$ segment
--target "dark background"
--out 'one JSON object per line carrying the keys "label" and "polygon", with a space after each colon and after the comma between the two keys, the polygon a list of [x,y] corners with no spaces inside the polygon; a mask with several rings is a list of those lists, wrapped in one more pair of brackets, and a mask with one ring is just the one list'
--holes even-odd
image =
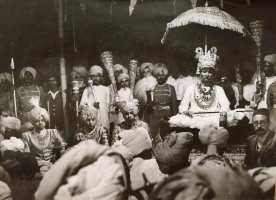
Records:
{"label": "dark background", "polygon": [[[190,25],[186,27],[171,29],[166,44],[161,44],[161,40],[165,31],[166,24],[182,13],[192,8],[190,0],[176,0],[176,8],[173,7],[173,0],[138,0],[133,14],[129,16],[129,0],[114,0],[112,5],[111,0],[63,0],[64,28],[64,55],[68,72],[75,64],[81,64],[89,69],[93,64],[102,65],[98,56],[105,50],[113,51],[114,59],[114,64],[120,63],[128,67],[129,59],[137,59],[141,65],[144,62],[164,62],[173,67],[183,68],[187,62],[194,59],[194,52],[196,47],[204,47],[204,35],[208,34],[208,46],[217,46],[220,58],[219,69],[222,73],[226,72],[233,76],[233,64],[238,63],[242,64],[247,61],[253,60],[252,70],[254,67],[255,60],[254,45],[248,37],[244,38],[241,34],[228,31],[223,31],[217,28],[206,28],[202,26]],[[57,8],[58,0],[0,0],[0,47],[1,71],[10,71],[11,56],[15,60],[16,76],[24,66],[30,66],[36,68],[41,75],[40,79],[48,71],[58,67],[58,57],[60,53],[60,48],[58,34],[58,15]],[[256,20],[265,20],[265,29],[262,49],[263,55],[276,53],[276,5],[275,0],[251,0],[251,6],[247,4],[246,0],[224,0],[224,8],[220,7],[219,0],[208,0],[209,6],[216,6],[235,17],[239,21],[249,30],[249,22]],[[85,14],[81,11],[80,1],[86,4]],[[197,6],[204,6],[205,1],[198,0]]]}

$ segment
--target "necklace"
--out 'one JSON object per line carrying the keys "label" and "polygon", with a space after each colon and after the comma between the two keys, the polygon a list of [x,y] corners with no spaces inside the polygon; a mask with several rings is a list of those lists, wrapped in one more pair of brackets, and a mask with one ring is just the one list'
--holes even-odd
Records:
{"label": "necklace", "polygon": [[211,88],[208,91],[206,87],[203,87],[201,83],[198,83],[196,87],[195,88],[194,94],[194,98],[196,102],[199,107],[205,110],[207,110],[211,107],[214,102],[215,98],[215,91],[213,85],[208,86]]}
{"label": "necklace", "polygon": [[49,136],[49,132],[47,131],[45,129],[41,131],[43,131],[45,130],[46,131],[46,134],[45,135],[41,135],[40,133],[33,132],[33,136],[35,139],[39,144],[40,145],[45,145],[46,138],[47,140]]}

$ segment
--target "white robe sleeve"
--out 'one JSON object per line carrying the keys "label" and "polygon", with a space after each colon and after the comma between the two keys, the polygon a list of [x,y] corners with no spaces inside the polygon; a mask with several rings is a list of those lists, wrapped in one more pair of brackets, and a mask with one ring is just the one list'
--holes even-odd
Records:
{"label": "white robe sleeve", "polygon": [[180,104],[179,109],[179,113],[181,113],[187,110],[188,110],[191,100],[191,95],[193,94],[194,86],[195,85],[192,85],[188,87]]}
{"label": "white robe sleeve", "polygon": [[88,93],[87,89],[88,88],[84,89],[80,103],[80,107],[82,105],[88,104],[90,106],[88,102]]}
{"label": "white robe sleeve", "polygon": [[216,86],[216,93],[217,91],[216,95],[218,99],[218,103],[220,107],[220,110],[221,112],[224,111],[226,112],[230,110],[229,105],[230,107],[230,103],[222,87]]}
{"label": "white robe sleeve", "polygon": [[111,93],[110,88],[107,87],[107,96],[106,94],[107,98],[107,100],[106,100],[108,109],[108,113],[109,112],[111,101],[110,102],[111,97]]}

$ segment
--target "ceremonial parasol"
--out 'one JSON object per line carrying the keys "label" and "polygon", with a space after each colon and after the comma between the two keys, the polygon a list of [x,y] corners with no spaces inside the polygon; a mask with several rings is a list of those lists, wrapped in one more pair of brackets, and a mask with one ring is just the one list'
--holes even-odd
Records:
{"label": "ceremonial parasol", "polygon": [[[198,24],[215,27],[222,29],[230,30],[243,34],[243,36],[250,35],[250,34],[242,24],[232,16],[216,7],[197,7],[195,8],[187,11],[181,14],[172,21],[171,22],[167,24],[166,31],[161,41],[163,43],[164,43],[168,35],[169,31],[170,28],[174,28],[188,25],[194,23],[194,24]],[[205,46],[206,50],[207,46]]]}

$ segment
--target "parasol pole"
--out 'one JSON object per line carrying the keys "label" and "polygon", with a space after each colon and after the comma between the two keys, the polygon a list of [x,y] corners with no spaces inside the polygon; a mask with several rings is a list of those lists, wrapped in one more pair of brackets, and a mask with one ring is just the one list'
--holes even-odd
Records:
{"label": "parasol pole", "polygon": [[61,82],[62,94],[63,112],[64,117],[65,129],[66,138],[68,138],[69,134],[68,121],[66,107],[66,93],[67,87],[66,72],[65,59],[63,56],[63,15],[62,0],[58,0],[58,20],[59,30],[60,48],[60,66]]}
{"label": "parasol pole", "polygon": [[11,71],[12,75],[11,73],[12,77],[12,85],[14,86],[13,91],[13,98],[14,106],[15,116],[17,119],[17,111],[16,96],[15,87],[14,72],[14,61],[12,57],[11,64]]}
{"label": "parasol pole", "polygon": [[207,52],[207,33],[205,36],[205,55]]}

